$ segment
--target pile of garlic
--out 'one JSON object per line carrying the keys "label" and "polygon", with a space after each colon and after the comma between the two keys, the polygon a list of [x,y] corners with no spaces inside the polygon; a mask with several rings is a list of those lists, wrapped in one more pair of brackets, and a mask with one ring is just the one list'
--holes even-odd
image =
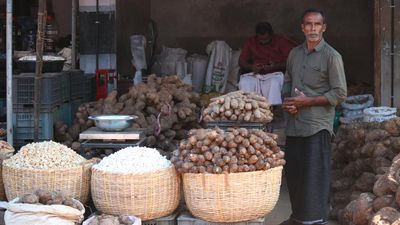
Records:
{"label": "pile of garlic", "polygon": [[125,173],[137,173],[150,172],[166,168],[171,166],[171,162],[161,155],[156,149],[144,147],[128,147],[118,151],[110,156],[106,157],[99,163],[93,166],[96,169],[108,172]]}
{"label": "pile of garlic", "polygon": [[3,162],[3,164],[7,166],[16,168],[35,169],[43,170],[50,169],[57,169],[70,168],[75,167],[82,163],[86,161],[86,159],[79,155],[74,151],[66,146],[52,141],[43,141],[45,142],[40,142],[28,144],[22,147],[18,152],[18,153]]}

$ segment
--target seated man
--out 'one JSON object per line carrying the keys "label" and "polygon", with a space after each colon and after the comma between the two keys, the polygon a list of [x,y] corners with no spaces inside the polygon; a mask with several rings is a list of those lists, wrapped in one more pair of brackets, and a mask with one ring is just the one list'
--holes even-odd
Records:
{"label": "seated man", "polygon": [[272,26],[267,22],[259,22],[256,26],[256,35],[247,39],[243,47],[239,60],[239,65],[244,72],[249,72],[240,76],[239,89],[248,92],[256,92],[266,97],[271,105],[278,105],[282,104],[281,91],[283,83],[286,61],[290,51],[295,45],[295,43],[283,37],[275,35],[273,32]]}

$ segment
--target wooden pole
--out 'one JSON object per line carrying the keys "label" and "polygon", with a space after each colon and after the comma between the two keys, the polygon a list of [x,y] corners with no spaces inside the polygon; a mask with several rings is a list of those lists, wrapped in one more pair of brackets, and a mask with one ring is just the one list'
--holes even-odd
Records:
{"label": "wooden pole", "polygon": [[6,58],[7,56],[6,65],[6,77],[7,86],[6,84],[7,96],[7,108],[7,142],[11,145],[13,145],[13,121],[12,117],[13,113],[12,100],[12,76],[13,72],[12,59],[12,51],[13,53],[12,44],[12,27],[13,5],[13,1],[11,0],[7,0],[6,13]]}
{"label": "wooden pole", "polygon": [[33,101],[34,109],[34,139],[36,143],[39,139],[39,134],[40,100],[41,82],[42,76],[43,57],[44,35],[44,30],[46,23],[46,0],[39,0],[38,13],[38,20],[36,46],[36,68],[35,73],[36,73],[34,81],[34,103]]}

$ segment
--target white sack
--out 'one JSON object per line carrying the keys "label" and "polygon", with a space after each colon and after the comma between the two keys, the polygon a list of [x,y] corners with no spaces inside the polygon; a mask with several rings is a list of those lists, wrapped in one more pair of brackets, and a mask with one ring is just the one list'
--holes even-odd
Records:
{"label": "white sack", "polygon": [[207,93],[213,91],[223,93],[225,89],[226,84],[229,72],[230,61],[232,54],[232,50],[225,41],[214,41],[208,45],[206,51],[210,56],[208,65],[207,70],[205,82],[205,92]]}

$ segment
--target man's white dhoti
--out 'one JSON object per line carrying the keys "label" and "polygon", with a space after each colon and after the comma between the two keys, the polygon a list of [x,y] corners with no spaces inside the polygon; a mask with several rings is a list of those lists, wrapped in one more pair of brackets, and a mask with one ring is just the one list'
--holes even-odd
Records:
{"label": "man's white dhoti", "polygon": [[268,102],[272,105],[278,105],[282,104],[282,100],[281,93],[282,88],[284,79],[284,76],[282,72],[276,72],[263,75],[258,74],[254,75],[254,73],[249,73],[241,75],[239,85],[239,89],[248,92],[255,92],[267,98]]}

